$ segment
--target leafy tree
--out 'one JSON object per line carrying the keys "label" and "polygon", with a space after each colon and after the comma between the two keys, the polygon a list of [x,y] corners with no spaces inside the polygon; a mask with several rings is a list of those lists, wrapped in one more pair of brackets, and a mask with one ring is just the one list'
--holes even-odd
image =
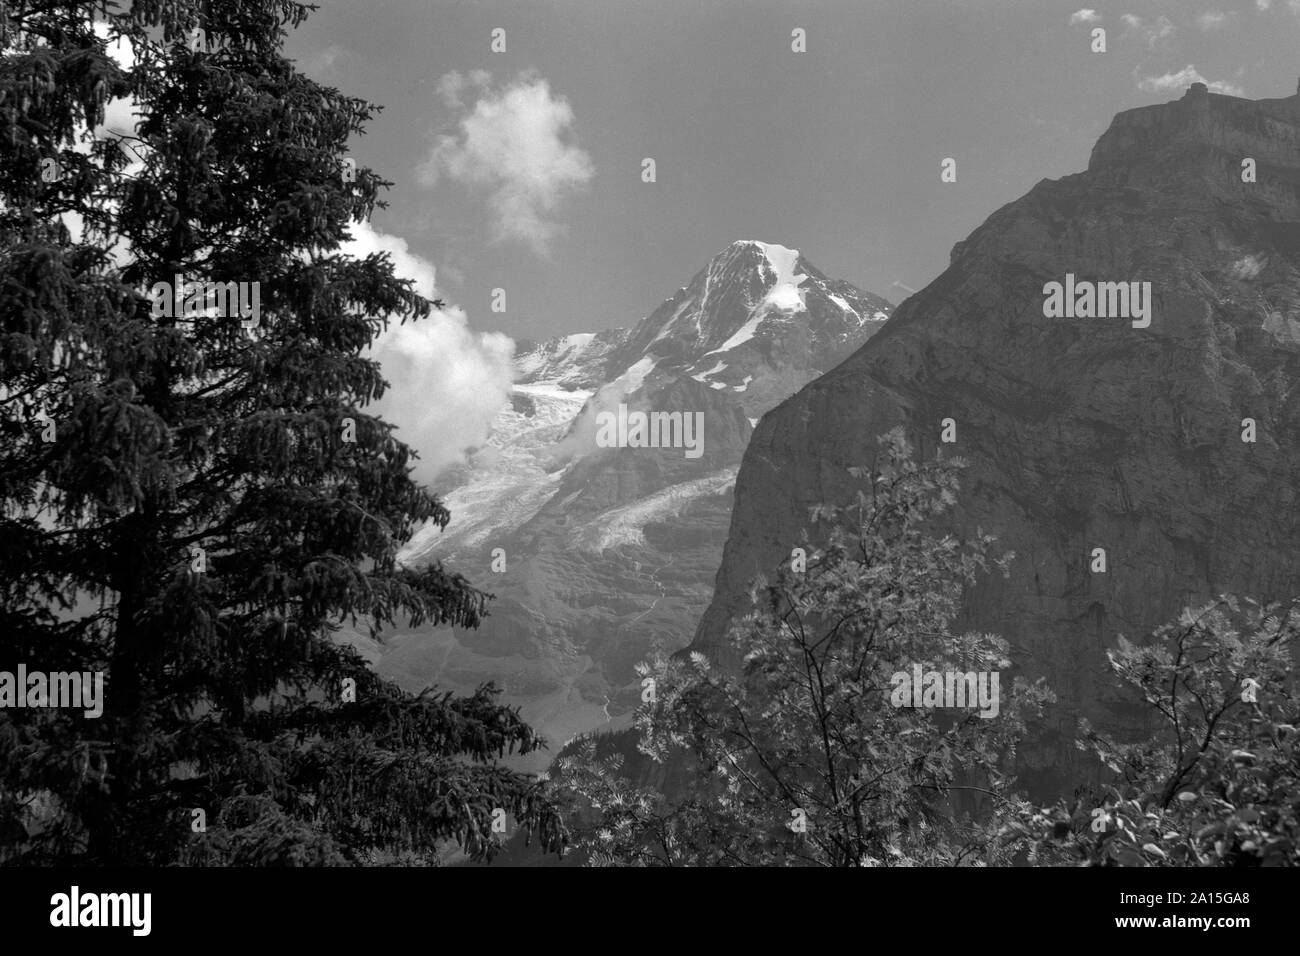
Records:
{"label": "leafy tree", "polygon": [[[475,857],[493,853],[492,810],[501,807],[553,849],[564,841],[563,826],[533,780],[502,768],[495,758],[538,748],[540,740],[488,687],[465,699],[430,691],[414,697],[377,678],[357,654],[330,639],[342,621],[364,618],[374,632],[398,619],[476,627],[488,597],[439,565],[413,571],[396,564],[397,549],[422,522],[449,520],[440,501],[411,478],[412,451],[364,407],[387,387],[377,363],[363,353],[392,317],[418,321],[434,306],[396,278],[385,255],[356,260],[337,253],[350,224],[368,219],[387,183],[370,170],[346,167],[347,144],[378,108],[306,79],[281,53],[287,29],[298,26],[311,8],[288,0],[135,0],[126,13],[107,3],[12,0],[0,7],[0,625],[0,669],[100,671],[106,675],[103,717],[45,708],[0,710],[0,859],[21,864],[296,864],[427,858],[452,839]],[[186,281],[259,283],[261,315],[251,329],[205,297],[191,323],[154,315],[150,289],[180,273]],[[140,119],[136,136],[90,139],[113,98],[130,98]],[[119,36],[132,42],[136,64],[125,71],[106,52]],[[207,832],[191,829],[201,809]]]}
{"label": "leafy tree", "polygon": [[[954,504],[960,460],[916,464],[900,429],[882,438],[883,460],[878,472],[852,471],[866,485],[847,506],[814,508],[810,519],[823,525],[826,547],[808,552],[806,570],[785,566],[771,585],[759,579],[752,593],[756,609],[727,636],[738,668],[719,666],[697,652],[674,659],[658,653],[641,671],[646,702],[635,715],[639,752],[649,759],[634,777],[626,757],[589,739],[558,762],[558,785],[572,803],[578,845],[599,865],[983,865],[1004,862],[1024,842],[1019,835],[1005,836],[1004,828],[1026,808],[1012,792],[1016,743],[1050,694],[1018,678],[991,720],[972,710],[934,710],[893,705],[895,673],[995,671],[1008,667],[1005,642],[993,635],[950,633],[964,587],[986,570],[992,538],[981,533],[969,543],[929,535],[927,524]],[[1009,555],[993,562],[1004,570]]]}
{"label": "leafy tree", "polygon": [[1226,595],[1157,629],[1141,646],[1122,639],[1107,658],[1118,679],[1135,690],[1156,720],[1156,734],[1138,742],[1121,742],[1100,734],[1084,723],[1078,744],[1106,766],[1112,778],[1098,793],[1087,793],[1070,808],[1063,804],[1037,812],[1023,826],[1045,838],[1035,849],[1034,861],[1118,866],[1300,866],[1300,734],[1300,718],[1293,664],[1300,627],[1300,602],[1265,607]]}

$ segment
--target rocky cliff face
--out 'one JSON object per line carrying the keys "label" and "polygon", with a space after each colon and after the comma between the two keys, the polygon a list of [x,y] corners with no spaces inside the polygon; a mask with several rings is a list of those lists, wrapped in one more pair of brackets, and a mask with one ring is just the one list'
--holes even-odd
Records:
{"label": "rocky cliff face", "polygon": [[[1044,791],[1084,778],[1070,743],[1080,713],[1103,725],[1134,728],[1125,706],[1106,691],[1104,652],[1122,634],[1134,639],[1193,603],[1225,591],[1272,601],[1300,591],[1300,314],[1300,97],[1258,101],[1209,94],[1200,86],[1176,102],[1121,113],[1096,145],[1086,172],[1037,184],[1026,196],[1000,209],[954,250],[951,265],[937,280],[902,304],[883,330],[845,362],[762,418],[745,454],[716,595],[695,636],[694,647],[715,654],[728,622],[746,609],[748,581],[778,565],[803,538],[808,505],[842,500],[851,483],[845,468],[874,461],[877,435],[901,423],[924,458],[937,453],[943,418],[955,419],[957,440],[942,449],[968,458],[956,527],[991,531],[1016,555],[1010,579],[991,578],[968,595],[965,625],[1002,633],[1012,642],[1015,666],[1032,677],[1044,675],[1060,696],[1052,730],[1028,751],[1027,783]],[[1124,318],[1045,318],[1045,283],[1076,280],[1149,282],[1154,308],[1146,329]],[[1094,548],[1105,548],[1107,571],[1094,574],[1089,564]],[[1245,418],[1256,422],[1257,442],[1242,441]],[[1242,182],[1245,159],[1254,160],[1256,182]]]}
{"label": "rocky cliff face", "polygon": [[[496,596],[489,617],[476,632],[433,627],[395,634],[383,648],[366,647],[381,673],[414,690],[432,683],[461,692],[495,680],[528,721],[553,742],[552,755],[572,735],[606,725],[627,713],[640,697],[633,669],[656,640],[676,649],[687,643],[708,601],[729,519],[735,476],[756,418],[848,354],[882,326],[892,307],[884,300],[824,276],[794,249],[741,240],[714,257],[688,284],[633,328],[564,336],[542,343],[518,342],[514,396],[498,416],[489,443],[443,485],[452,520],[445,532],[426,528],[400,556],[409,564],[441,559]],[[689,415],[704,428],[697,447],[632,447],[608,447],[600,441],[601,415],[617,415],[620,405],[628,412]],[[549,757],[541,753],[531,766],[538,770]]]}

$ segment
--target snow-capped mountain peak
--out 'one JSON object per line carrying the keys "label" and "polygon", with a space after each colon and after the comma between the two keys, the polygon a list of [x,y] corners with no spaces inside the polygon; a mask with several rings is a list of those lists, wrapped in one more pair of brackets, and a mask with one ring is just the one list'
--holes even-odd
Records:
{"label": "snow-capped mountain peak", "polygon": [[[446,558],[498,595],[485,626],[469,635],[427,626],[396,640],[380,662],[385,675],[420,687],[435,679],[450,687],[471,689],[486,679],[500,680],[531,722],[559,742],[602,724],[640,698],[629,664],[647,654],[652,639],[687,635],[707,603],[730,517],[734,477],[758,418],[868,340],[892,308],[887,301],[820,273],[796,249],[769,243],[742,241],[730,245],[634,328],[563,335],[541,343],[517,342],[515,392],[494,423],[492,436],[440,490],[453,518],[444,531],[433,524],[417,534],[399,556],[410,567]],[[700,417],[702,457],[694,460],[675,447],[608,446],[596,440],[599,415],[622,407]]]}
{"label": "snow-capped mountain peak", "polygon": [[[882,325],[893,307],[885,300],[822,273],[795,248],[756,240],[737,240],[713,257],[691,280],[633,328],[564,336],[541,343],[520,343],[516,363],[520,382],[552,381],[566,387],[596,389],[648,358],[663,375],[687,374],[716,388],[738,387],[746,375],[764,377],[756,365],[827,369]],[[717,377],[727,369],[733,370],[735,381]]]}

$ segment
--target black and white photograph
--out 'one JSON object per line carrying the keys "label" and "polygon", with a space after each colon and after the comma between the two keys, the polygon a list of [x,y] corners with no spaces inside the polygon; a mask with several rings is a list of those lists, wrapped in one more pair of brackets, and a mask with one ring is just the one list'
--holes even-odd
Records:
{"label": "black and white photograph", "polygon": [[625,940],[649,894],[700,892],[698,884],[536,879],[541,868],[854,868],[850,880],[710,877],[751,932],[803,906],[924,929],[954,920],[1149,947],[1201,934],[1228,948],[1276,937],[1298,886],[1265,873],[1300,861],[1300,0],[0,0],[0,921],[13,941],[334,942],[464,920],[522,934],[499,910],[598,911]]}

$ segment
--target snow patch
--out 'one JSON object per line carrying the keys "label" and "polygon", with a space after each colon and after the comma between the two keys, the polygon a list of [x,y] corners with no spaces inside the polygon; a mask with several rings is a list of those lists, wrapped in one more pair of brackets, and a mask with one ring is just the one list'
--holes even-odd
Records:
{"label": "snow patch", "polygon": [[774,285],[767,295],[764,302],[776,308],[786,310],[797,310],[805,307],[803,292],[798,288],[808,276],[795,273],[799,252],[780,245],[759,243],[776,278]]}
{"label": "snow patch", "polygon": [[465,549],[480,548],[501,534],[514,530],[530,520],[559,489],[563,472],[545,470],[552,449],[591,395],[592,391],[563,389],[554,380],[514,385],[514,394],[532,399],[533,415],[521,414],[508,402],[499,410],[486,443],[469,457],[462,483],[441,494],[444,504],[454,509],[452,520],[444,531],[431,521],[415,533],[398,555],[399,563],[415,567],[429,559]]}
{"label": "snow patch", "polygon": [[561,402],[575,403],[578,409],[594,393],[590,390],[576,389],[566,389],[554,381],[541,381],[530,383],[517,383],[512,387],[516,393],[520,393],[533,397],[547,398]]}
{"label": "snow patch", "polygon": [[730,467],[704,478],[672,485],[644,498],[622,507],[612,509],[574,531],[571,539],[574,545],[585,550],[598,553],[612,547],[645,545],[643,529],[647,524],[664,521],[679,514],[686,505],[698,498],[724,493],[734,486],[738,467]]}
{"label": "snow patch", "polygon": [[691,376],[697,381],[703,382],[709,377],[720,371],[724,371],[728,367],[723,361],[719,360],[713,368],[705,372]]}
{"label": "snow patch", "polygon": [[1278,311],[1273,311],[1267,315],[1262,327],[1267,332],[1279,343],[1290,345],[1300,344],[1300,324],[1292,315],[1284,315]]}
{"label": "snow patch", "polygon": [[1266,263],[1266,256],[1246,255],[1232,264],[1231,269],[1234,278],[1241,279],[1253,279],[1262,271]]}
{"label": "snow patch", "polygon": [[628,395],[640,388],[647,375],[654,369],[657,360],[647,355],[631,366],[610,384],[621,389],[624,395]]}
{"label": "snow patch", "polygon": [[559,378],[568,369],[577,364],[596,337],[597,333],[576,333],[543,342],[532,351],[517,355],[514,362],[514,380],[535,375],[544,375],[548,378]]}
{"label": "snow patch", "polygon": [[765,316],[765,310],[760,310],[755,312],[751,318],[727,340],[720,346],[704,354],[709,355],[724,352],[743,344],[752,338],[758,326]]}
{"label": "snow patch", "polygon": [[[694,300],[690,298],[686,298],[677,306],[672,315],[662,327],[660,331],[650,343],[652,345],[668,336],[687,307],[694,304]],[[696,321],[697,327],[699,323],[699,318],[697,313]]]}
{"label": "snow patch", "polygon": [[745,240],[761,249],[775,278],[773,285],[742,326],[720,346],[704,354],[709,355],[728,351],[745,343],[753,337],[759,326],[771,311],[800,311],[806,308],[804,299],[805,291],[799,287],[808,277],[804,274],[796,272],[796,265],[799,255],[799,251],[778,245]]}
{"label": "snow patch", "polygon": [[856,312],[843,297],[836,294],[828,293],[828,298],[833,302],[841,307],[845,311],[852,313],[856,315]]}
{"label": "snow patch", "polygon": [[741,384],[733,387],[733,391],[740,392],[746,391],[748,385],[753,379],[753,375],[747,375]]}

